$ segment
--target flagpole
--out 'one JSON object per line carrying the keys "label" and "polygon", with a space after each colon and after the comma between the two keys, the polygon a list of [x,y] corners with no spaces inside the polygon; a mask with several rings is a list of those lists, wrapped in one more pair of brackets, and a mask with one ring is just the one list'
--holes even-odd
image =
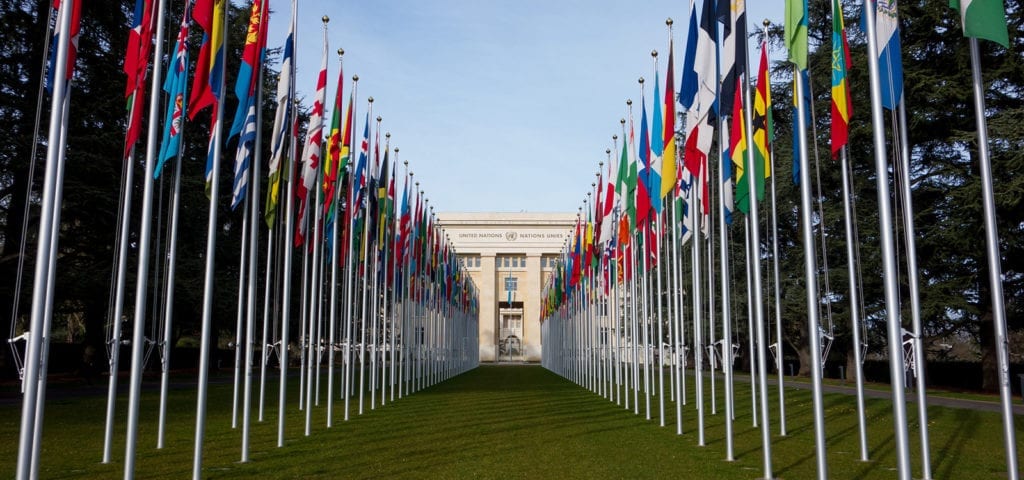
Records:
{"label": "flagpole", "polygon": [[894,222],[892,217],[888,168],[888,159],[881,99],[881,82],[877,60],[879,52],[875,21],[875,3],[865,4],[868,45],[870,93],[872,110],[873,142],[875,157],[876,183],[879,211],[881,254],[882,259],[887,330],[895,443],[899,479],[909,480],[911,476],[908,429],[905,396],[902,339],[897,278],[898,272],[895,260]]}
{"label": "flagpole", "polygon": [[[168,399],[169,377],[173,316],[176,268],[177,240],[180,204],[181,168],[181,157],[185,142],[181,142],[175,158],[176,162],[172,195],[172,202],[170,224],[170,240],[168,244],[164,320],[164,338],[161,346],[162,362],[157,443],[157,449],[162,449],[165,445],[166,414]],[[181,127],[180,135],[184,138],[184,120]]]}
{"label": "flagpole", "polygon": [[[243,411],[243,440],[241,462],[248,462],[253,372],[253,361],[255,341],[255,327],[258,263],[259,227],[259,207],[262,153],[262,111],[264,70],[263,45],[259,45],[261,50],[258,55],[255,108],[255,136],[253,146],[253,158],[251,170],[252,191],[245,195],[251,207],[249,223],[250,228],[248,301],[245,349],[245,369]],[[270,15],[261,10],[262,22],[266,22]],[[260,350],[262,356],[263,346]],[[266,28],[265,24],[260,28]],[[262,8],[266,8],[265,3]]]}
{"label": "flagpole", "polygon": [[851,327],[854,346],[855,375],[857,398],[858,436],[861,457],[860,460],[864,462],[868,461],[868,454],[864,397],[863,373],[861,348],[862,342],[860,328],[861,321],[860,300],[860,292],[857,286],[856,258],[854,245],[852,195],[851,196],[852,185],[846,146],[840,150],[843,188],[844,222],[847,248],[847,267],[850,286],[849,294],[851,317]]}
{"label": "flagpole", "polygon": [[145,360],[143,354],[145,322],[147,318],[146,306],[152,219],[152,205],[153,201],[152,180],[158,148],[157,141],[160,94],[158,94],[163,74],[163,43],[166,0],[159,0],[157,8],[157,28],[155,34],[155,42],[148,122],[147,151],[143,181],[143,201],[140,226],[133,337],[131,345],[132,351],[132,362],[124,474],[126,479],[133,477],[141,390],[142,372]]}
{"label": "flagpole", "polygon": [[[346,252],[346,305],[344,315],[345,324],[344,375],[343,387],[344,391],[344,420],[348,421],[350,417],[350,401],[352,386],[352,327],[355,311],[355,295],[353,291],[356,280],[356,272],[354,255],[355,223],[356,210],[355,203],[354,187],[357,180],[354,175],[351,159],[355,153],[350,147],[350,160],[348,165],[350,186],[347,193],[348,197],[346,208],[346,214],[348,218],[348,227],[347,231],[348,245]],[[355,115],[358,80],[358,75],[352,75],[352,94],[350,100],[353,106],[352,122],[354,127],[357,120]],[[356,133],[356,128],[350,128],[349,146],[355,146],[354,140]]]}
{"label": "flagpole", "polygon": [[[331,236],[332,240],[330,257],[331,269],[329,311],[328,320],[329,324],[328,343],[327,412],[326,427],[331,428],[333,424],[335,346],[337,342],[336,327],[337,322],[338,292],[337,286],[339,270],[338,245],[340,241],[339,237],[340,191],[341,191],[339,183],[345,178],[341,169],[341,158],[337,158],[337,164],[332,165],[335,169],[335,180],[332,210],[333,216]],[[344,50],[340,47],[337,51],[339,66],[339,72],[343,71],[343,58]],[[342,82],[339,77],[339,90]],[[338,91],[335,96],[339,96],[342,92]],[[343,144],[346,139],[342,140]]]}
{"label": "flagpole", "polygon": [[[728,227],[726,220],[726,205],[724,201],[719,201],[719,234],[720,238],[719,247],[719,262],[721,270],[720,282],[722,331],[722,355],[725,389],[726,414],[725,419],[726,441],[726,461],[735,461],[733,435],[733,394],[732,367],[732,342],[730,301],[731,297],[729,271],[729,262]],[[718,184],[723,185],[726,181],[724,168],[718,168]],[[720,137],[723,144],[725,139]],[[731,119],[735,121],[742,119]],[[753,171],[745,174],[752,174]]]}
{"label": "flagpole", "polygon": [[[268,343],[268,334],[270,327],[269,321],[272,301],[271,286],[273,276],[275,240],[275,228],[270,225],[267,236],[267,252],[264,287],[262,328],[261,335],[261,347],[259,395],[258,414],[258,422],[264,422],[265,393],[267,378],[267,364],[274,347]],[[272,189],[268,181],[268,190]],[[257,176],[256,182],[260,181]]]}
{"label": "flagpole", "polygon": [[[290,65],[289,106],[291,111],[288,117],[293,124],[286,127],[291,134],[288,156],[282,168],[287,167],[287,184],[283,190],[286,197],[285,222],[281,246],[284,257],[282,268],[283,281],[281,299],[281,334],[279,350],[279,395],[277,448],[284,447],[284,436],[288,367],[290,362],[289,349],[289,328],[291,319],[292,263],[293,251],[292,242],[288,239],[294,229],[295,183],[297,173],[297,124],[298,102],[295,89],[295,66],[294,59]],[[294,32],[296,13],[296,0],[292,1],[291,31]]]}
{"label": "flagpole", "polygon": [[744,231],[745,235],[744,242],[746,286],[747,290],[748,349],[750,368],[750,375],[752,418],[752,428],[758,428],[760,413],[758,407],[759,396],[757,395],[758,389],[758,359],[755,352],[755,333],[753,308],[753,282],[749,266],[752,262],[752,243],[750,239],[751,222],[748,214],[744,221]]}
{"label": "flagpole", "polygon": [[[815,445],[817,469],[817,477],[825,480],[828,476],[824,422],[824,413],[819,328],[819,302],[817,274],[817,260],[815,256],[813,225],[809,168],[800,168],[801,217],[805,262],[806,296],[808,315],[808,334],[812,355],[810,361],[811,367],[813,411],[815,426]],[[808,160],[808,147],[805,132],[807,127],[803,100],[805,87],[801,73],[795,67],[794,72],[798,102],[798,121],[799,159]],[[762,384],[762,411],[767,413],[767,395]],[[762,363],[762,382],[764,382],[765,367]],[[756,227],[752,232],[755,237],[758,233]],[[755,285],[759,285],[759,278],[755,278]],[[763,331],[759,330],[758,335],[763,338]],[[770,438],[766,429],[764,437]],[[881,176],[882,181],[887,177]]]}
{"label": "flagpole", "polygon": [[[31,478],[38,478],[39,460],[41,450],[43,418],[39,413],[44,411],[46,393],[48,362],[48,358],[53,311],[53,298],[55,290],[56,263],[58,254],[59,234],[52,236],[50,240],[49,253],[48,278],[46,282],[46,304],[44,315],[40,353],[40,364],[37,377],[38,389],[36,401],[36,409],[37,415],[35,416],[30,474]],[[70,86],[64,92],[62,104],[63,113],[61,121],[59,153],[57,164],[57,176],[63,179],[66,162],[66,149],[69,111],[70,107]],[[63,189],[63,182],[57,182],[55,186],[54,205],[62,205]],[[54,232],[60,232],[60,214],[58,206],[52,218]]]}
{"label": "flagpole", "polygon": [[[775,139],[767,138],[765,143],[769,145],[768,154],[768,167],[772,170],[770,174],[771,192],[771,213],[773,273],[774,283],[774,305],[776,325],[776,353],[777,380],[779,403],[779,417],[780,435],[787,436],[785,408],[784,373],[783,364],[783,342],[781,306],[778,228],[777,221],[776,185],[775,181],[773,152],[770,147]],[[767,29],[770,22],[766,18],[763,22],[763,38],[768,39]],[[766,109],[770,109],[770,105],[766,103]]]}
{"label": "flagpole", "polygon": [[232,413],[231,428],[236,430],[238,417],[239,397],[241,385],[242,353],[242,337],[244,330],[243,320],[247,304],[245,295],[247,283],[246,279],[247,275],[246,261],[248,257],[249,239],[249,224],[250,196],[246,195],[243,208],[241,248],[239,254],[239,271],[236,310],[236,326],[235,337],[232,347],[234,351],[234,361],[232,407]]}
{"label": "flagpole", "polygon": [[[753,284],[754,318],[757,340],[762,439],[763,468],[765,478],[772,478],[771,437],[768,413],[769,407],[767,376],[767,345],[766,324],[764,309],[760,248],[761,242],[759,227],[759,210],[757,194],[756,166],[745,174],[748,182],[748,190],[751,245],[751,261],[749,265],[752,270]],[[750,90],[749,73],[743,79],[744,101],[748,107],[743,112],[746,131],[751,133],[746,136],[747,154],[751,158],[754,151],[752,120],[751,110],[753,106]],[[743,67],[746,72],[750,72],[748,51],[744,49]],[[777,350],[780,358],[782,353],[782,342],[780,336]],[[816,398],[820,399],[820,378],[817,378],[818,386]],[[813,316],[811,320],[815,327],[816,334],[817,318]],[[810,302],[807,307],[813,308],[816,316],[817,310]],[[819,461],[824,462],[824,449],[819,452],[823,457]],[[810,212],[806,211],[806,219],[810,220]],[[807,243],[805,238],[805,247],[814,243]],[[809,229],[810,222],[804,226]],[[808,283],[808,292],[812,291]],[[813,352],[820,351],[812,347]],[[813,291],[817,293],[816,285]]]}
{"label": "flagpole", "polygon": [[925,379],[926,369],[926,354],[922,341],[923,331],[921,324],[919,282],[916,252],[916,234],[913,217],[914,213],[910,185],[910,160],[909,131],[906,118],[905,95],[899,99],[898,112],[900,151],[900,168],[896,170],[900,176],[901,197],[905,210],[903,221],[905,239],[908,279],[911,307],[911,316],[913,332],[914,371],[916,379],[916,390],[921,448],[922,479],[928,480],[932,479],[928,426],[927,399]]}
{"label": "flagpole", "polygon": [[[203,312],[201,332],[196,427],[193,462],[193,480],[199,480],[202,476],[202,449],[206,422],[211,333],[213,318],[213,297],[216,244],[216,237],[218,230],[218,212],[219,176],[222,147],[222,128],[225,76],[220,74],[219,83],[220,94],[215,107],[214,130],[214,147],[212,167],[210,175],[210,196],[203,298]],[[226,35],[228,14],[224,13],[222,30],[225,34],[221,48],[221,61],[226,65],[227,40]],[[126,458],[126,476],[129,471]]]}
{"label": "flagpole", "polygon": [[981,175],[982,195],[986,236],[986,249],[996,343],[996,354],[998,363],[1003,434],[1008,478],[1016,480],[1019,475],[1009,373],[1010,368],[1006,318],[1002,280],[1002,271],[996,215],[992,174],[984,99],[984,85],[981,73],[981,62],[977,38],[971,37],[969,42],[972,70],[972,82],[978,139],[978,150]]}
{"label": "flagpole", "polygon": [[[680,262],[681,262],[676,202],[674,198],[671,202],[672,256],[673,293],[671,299],[673,306],[673,316],[671,320],[675,325],[675,330],[673,338],[673,367],[677,381],[675,386],[676,412],[676,425],[677,435],[682,435],[683,431],[682,422],[682,406],[685,402],[685,361],[686,353],[683,344],[684,333],[683,328],[682,301],[683,289],[680,271]],[[676,131],[676,144],[678,151],[683,145],[681,132]],[[674,173],[678,179],[678,171]]]}
{"label": "flagpole", "polygon": [[[690,191],[690,208],[697,210],[692,214],[694,230],[691,249],[692,261],[692,291],[694,343],[694,362],[698,418],[698,446],[705,446],[704,423],[703,370],[702,371],[703,359],[702,300],[700,266],[700,247],[701,241],[700,237],[701,229],[698,224],[702,219],[701,204],[697,200],[697,190],[701,185],[691,182]],[[771,478],[770,474],[765,478]]]}

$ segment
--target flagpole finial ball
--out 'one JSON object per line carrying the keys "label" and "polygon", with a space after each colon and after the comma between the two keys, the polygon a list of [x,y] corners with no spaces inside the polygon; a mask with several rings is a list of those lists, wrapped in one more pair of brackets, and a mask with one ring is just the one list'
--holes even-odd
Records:
{"label": "flagpole finial ball", "polygon": [[652,49],[651,56],[656,58],[658,55],[658,54],[657,50],[653,50]]}
{"label": "flagpole finial ball", "polygon": [[372,96],[368,97],[368,103],[372,103],[374,102],[374,98]]}
{"label": "flagpole finial ball", "polygon": [[396,154],[399,153],[399,148],[397,147],[395,147],[394,150]]}
{"label": "flagpole finial ball", "polygon": [[[626,103],[628,105],[626,106],[631,106],[632,104],[633,103],[631,99],[627,99]],[[624,124],[624,119],[623,122]]]}
{"label": "flagpole finial ball", "polygon": [[[606,149],[606,154],[610,154],[611,153],[611,149]],[[603,162],[599,162],[599,166],[603,166]]]}
{"label": "flagpole finial ball", "polygon": [[670,26],[670,28],[673,24],[673,21],[671,17],[670,17],[666,19],[666,25]]}
{"label": "flagpole finial ball", "polygon": [[642,77],[640,77],[638,81],[641,84],[645,83],[644,82],[644,78]]}
{"label": "flagpole finial ball", "polygon": [[766,28],[770,26],[770,22],[769,19],[765,18],[762,22],[763,26]]}
{"label": "flagpole finial ball", "polygon": [[386,132],[385,137],[389,139],[391,135],[390,132]]}
{"label": "flagpole finial ball", "polygon": [[[618,138],[617,134],[612,135],[613,141],[617,141]],[[622,118],[621,123],[624,123],[624,119],[623,120]]]}
{"label": "flagpole finial ball", "polygon": [[357,75],[353,75],[352,79],[354,82],[358,82],[359,78],[359,76]]}
{"label": "flagpole finial ball", "polygon": [[[408,160],[406,160],[402,162],[406,166],[408,166]],[[396,147],[396,154],[398,149]],[[411,171],[410,174],[411,176]]]}
{"label": "flagpole finial ball", "polygon": [[377,116],[376,119],[377,122],[381,122],[382,121],[382,117],[381,116]]}
{"label": "flagpole finial ball", "polygon": [[339,48],[337,51],[337,53],[339,56],[339,57],[344,55],[344,50],[343,48]]}

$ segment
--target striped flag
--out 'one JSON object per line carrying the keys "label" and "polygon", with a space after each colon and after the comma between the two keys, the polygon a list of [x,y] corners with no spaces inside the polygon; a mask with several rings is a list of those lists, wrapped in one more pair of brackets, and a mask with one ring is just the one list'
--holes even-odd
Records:
{"label": "striped flag", "polygon": [[[53,81],[56,69],[56,57],[58,46],[63,39],[70,39],[66,65],[66,72],[65,79],[70,80],[73,76],[78,46],[78,42],[80,34],[81,0],[72,0],[71,5],[72,11],[69,30],[70,30],[70,36],[61,31],[61,25],[59,21],[56,23],[56,27],[54,31],[48,64],[45,88],[47,92],[52,92]],[[57,13],[57,17],[59,20],[59,12],[62,4],[61,0],[54,0],[53,11]]]}
{"label": "striped flag", "polygon": [[850,62],[849,48],[845,31],[841,2],[837,0],[832,0],[833,27],[832,38],[831,114],[831,149],[833,158],[837,158],[842,148],[847,145],[849,119],[852,113],[852,105],[848,83],[847,68]]}
{"label": "striped flag", "polygon": [[290,123],[292,80],[293,82],[294,31],[296,19],[296,0],[292,0],[292,15],[288,34],[283,47],[282,63],[275,100],[276,106],[271,142],[271,155],[268,170],[268,185],[264,216],[268,227],[273,228],[280,196],[280,188],[282,163],[287,147],[288,130]]}
{"label": "striped flag", "polygon": [[180,149],[183,123],[186,109],[185,100],[187,93],[187,83],[189,59],[188,50],[188,41],[190,21],[190,1],[186,3],[174,50],[173,59],[162,89],[168,94],[168,103],[161,146],[154,172],[154,179],[159,177],[167,160],[176,156]]}
{"label": "striped flag", "polygon": [[879,47],[879,74],[881,85],[883,107],[890,110],[895,110],[902,96],[903,82],[901,47],[899,31],[897,0],[876,0],[876,36]]}
{"label": "striped flag", "polygon": [[[770,75],[768,68],[767,43],[762,41],[757,83],[754,100],[752,134],[753,138],[754,150],[751,154],[755,168],[763,169],[763,174],[757,178],[767,178],[771,176],[772,169],[771,164],[771,144],[774,139],[774,128],[772,114]],[[757,195],[759,200],[764,197],[764,182],[757,182],[758,188]]]}
{"label": "striped flag", "polygon": [[[734,89],[733,109],[730,120],[732,130],[729,142],[729,155],[733,165],[724,168],[735,168],[736,172],[735,199],[735,205],[742,213],[749,213],[749,196],[750,198],[749,179],[745,176],[754,173],[749,170],[749,156],[747,151],[746,132],[744,122],[743,106],[741,93],[743,88],[738,84]],[[763,178],[755,177],[755,181],[759,182],[758,194],[763,196]],[[736,78],[737,83],[741,82],[740,78]]]}
{"label": "striped flag", "polygon": [[152,0],[136,0],[132,26],[129,32],[128,45],[124,62],[123,70],[127,76],[126,89],[127,108],[129,113],[124,152],[125,160],[140,137],[145,91],[144,85],[148,66],[148,60],[152,46],[152,38],[155,19],[153,14],[154,6]]}
{"label": "striped flag", "polygon": [[[342,162],[342,129],[348,127],[342,125],[344,113],[342,107],[344,75],[342,66],[340,64],[330,126],[327,138],[327,154],[324,158],[322,175],[323,209],[325,232],[330,232],[335,215],[334,205],[339,172],[344,168]],[[347,121],[351,120],[351,109],[347,115]]]}
{"label": "striped flag", "polygon": [[661,171],[663,166],[664,144],[664,131],[662,114],[659,75],[656,67],[655,71],[654,94],[652,102],[654,110],[652,122],[650,143],[651,141],[650,157],[648,167],[648,181],[647,186],[651,206],[656,214],[660,214],[662,209],[661,194]]}
{"label": "striped flag", "polygon": [[718,7],[718,19],[723,25],[723,41],[721,51],[723,77],[721,86],[720,111],[722,115],[729,115],[734,109],[732,102],[735,97],[734,90],[743,84],[736,81],[746,76],[746,52],[747,36],[744,0],[719,0]]}
{"label": "striped flag", "polygon": [[[799,70],[807,70],[808,42],[808,25],[807,0],[785,0],[785,13],[784,36],[788,52],[788,60],[796,65]],[[880,0],[884,3],[888,0]]]}
{"label": "striped flag", "polygon": [[666,74],[664,102],[664,116],[663,139],[664,144],[661,171],[661,187],[660,196],[663,200],[676,189],[675,174],[677,167],[677,156],[675,138],[676,96],[674,90],[673,43],[670,37],[668,64]]}
{"label": "striped flag", "polygon": [[698,24],[695,0],[690,0],[690,10],[688,27],[687,31],[688,33],[684,55],[684,61],[679,96],[679,103],[687,110],[692,109],[698,90],[698,80],[695,68],[698,38]]}
{"label": "striped flag", "polygon": [[[695,215],[699,212],[703,218],[710,213],[707,177],[707,158],[710,152],[714,137],[715,116],[713,111],[717,97],[716,50],[714,19],[715,10],[713,0],[704,0],[697,37],[697,55],[691,75],[696,75],[698,88],[694,105],[688,112],[686,122],[687,136],[684,161],[689,178],[690,188],[697,188],[696,195],[699,208],[688,209],[689,215]],[[707,222],[701,223],[703,231]]]}
{"label": "striped flag", "polygon": [[[193,119],[198,112],[209,106],[213,107],[211,118],[216,119],[224,73],[223,56],[224,37],[223,26],[225,0],[197,0],[193,10],[193,18],[205,33],[198,60],[189,103],[189,118]],[[206,191],[209,196],[212,174],[215,133],[220,127],[219,122],[212,122],[210,128],[205,173]]]}
{"label": "striped flag", "polygon": [[1009,44],[1005,8],[1003,0],[950,0],[949,5],[960,12],[964,32],[964,36],[990,40],[1008,48]]}
{"label": "striped flag", "polygon": [[253,154],[256,132],[256,103],[257,99],[256,90],[265,55],[267,20],[267,2],[263,0],[255,0],[252,5],[249,24],[240,67],[235,88],[235,94],[239,99],[239,103],[229,137],[240,133],[235,161],[231,208],[235,209],[245,197],[249,179],[249,167]]}
{"label": "striped flag", "polygon": [[294,240],[294,246],[301,246],[305,240],[305,229],[310,224],[308,216],[311,209],[308,204],[309,194],[316,186],[319,163],[322,155],[324,106],[326,99],[326,94],[328,51],[327,32],[324,28],[321,68],[317,78],[316,93],[308,125],[305,144],[302,155],[302,163],[301,180],[296,187],[296,193],[299,204],[298,216],[299,220],[296,224],[296,230]]}
{"label": "striped flag", "polygon": [[640,143],[638,154],[642,167],[639,173],[636,189],[636,225],[639,230],[647,224],[651,208],[649,183],[651,182],[651,163],[650,159],[651,149],[647,124],[646,102],[644,98],[641,98],[642,109]]}

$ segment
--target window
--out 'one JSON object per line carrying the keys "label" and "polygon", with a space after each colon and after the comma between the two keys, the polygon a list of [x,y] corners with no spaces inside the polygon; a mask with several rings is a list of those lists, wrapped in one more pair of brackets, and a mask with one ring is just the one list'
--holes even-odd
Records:
{"label": "window", "polygon": [[497,268],[502,268],[506,269],[515,268],[526,268],[526,257],[521,255],[517,256],[507,255],[505,256],[498,256],[496,264]]}
{"label": "window", "polygon": [[505,283],[505,291],[517,291],[517,277],[505,277],[504,281]]}

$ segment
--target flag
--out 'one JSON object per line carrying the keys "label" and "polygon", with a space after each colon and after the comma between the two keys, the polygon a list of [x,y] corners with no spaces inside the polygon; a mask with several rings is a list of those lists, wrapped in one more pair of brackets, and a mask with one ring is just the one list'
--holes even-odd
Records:
{"label": "flag", "polygon": [[296,0],[292,0],[292,13],[288,36],[286,38],[283,49],[282,62],[278,83],[276,97],[276,107],[271,142],[271,152],[270,163],[268,167],[268,183],[265,210],[265,220],[269,228],[273,228],[280,196],[280,191],[282,160],[287,149],[288,128],[290,124],[292,80],[293,79],[294,33],[296,18]]}
{"label": "flag", "polygon": [[238,143],[234,169],[231,209],[235,209],[246,196],[249,178],[249,165],[253,156],[257,125],[256,120],[257,99],[256,90],[265,55],[267,20],[266,3],[262,0],[255,0],[252,6],[242,60],[236,82],[235,93],[239,100],[239,103],[229,137],[241,133]]}
{"label": "flag", "polygon": [[635,133],[632,114],[630,111],[628,140],[629,150],[628,167],[626,179],[626,190],[624,190],[626,198],[626,209],[628,217],[628,221],[627,225],[633,226],[637,225],[637,199],[638,177],[638,171],[635,142]]}
{"label": "flag", "polygon": [[254,0],[251,7],[247,33],[235,86],[234,92],[239,101],[228,138],[238,135],[243,129],[246,121],[249,99],[255,95],[260,68],[264,57],[267,31],[267,6],[268,0]]}
{"label": "flag", "polygon": [[648,169],[648,181],[647,188],[650,198],[649,202],[656,214],[661,214],[661,173],[664,150],[664,131],[661,105],[660,83],[657,67],[655,73],[654,97],[652,102],[654,110],[652,121],[650,140],[651,145]]}
{"label": "flag", "polygon": [[852,103],[849,91],[847,73],[847,67],[850,62],[849,48],[845,31],[841,2],[837,0],[832,0],[833,27],[832,38],[831,115],[831,149],[833,159],[838,157],[840,150],[847,144],[849,119],[852,112]]}
{"label": "flag", "polygon": [[[799,144],[800,135],[804,133],[799,129],[799,111],[797,89],[796,81],[798,77],[794,74],[793,92],[792,96],[793,100],[792,130],[793,134],[792,138],[793,160],[793,183],[798,186],[801,165],[806,159],[801,159]],[[808,70],[805,69],[798,72],[799,76],[802,80],[804,86],[803,93],[803,101],[804,125],[811,125],[810,97],[808,85],[809,85],[809,77]]]}
{"label": "flag", "polygon": [[327,54],[328,50],[327,33],[324,28],[323,38],[321,67],[317,78],[316,93],[308,124],[305,144],[302,155],[302,167],[301,180],[297,186],[296,193],[299,204],[299,212],[294,241],[295,246],[301,246],[305,239],[305,229],[309,224],[309,194],[317,184],[317,173],[322,153],[324,104],[326,100],[327,66],[328,59]]}
{"label": "flag", "polygon": [[140,137],[145,91],[144,85],[152,44],[152,37],[155,19],[153,0],[136,0],[132,24],[129,35],[123,69],[127,77],[125,96],[127,100],[128,122],[124,152],[125,160]]}
{"label": "flag", "polygon": [[894,110],[902,97],[903,79],[901,49],[899,34],[897,0],[876,0],[876,37],[879,48],[878,57],[883,108]]}
{"label": "flag", "polygon": [[650,156],[651,150],[647,125],[646,103],[645,99],[641,98],[642,108],[640,144],[638,153],[642,168],[639,173],[636,190],[636,225],[638,229],[647,224],[651,208],[649,191],[650,192],[649,184],[651,180]]}
{"label": "flag", "polygon": [[[774,139],[774,128],[772,116],[770,73],[768,69],[767,43],[763,41],[762,46],[754,102],[752,132],[754,151],[749,153],[756,168],[763,169],[763,174],[759,174],[758,179],[770,177],[772,171],[771,162],[771,144]],[[757,199],[764,199],[764,181],[757,181]]]}
{"label": "flag", "polygon": [[958,9],[962,22],[965,37],[972,37],[990,40],[1008,48],[1009,44],[1006,13],[1003,0],[949,0],[950,8]]}
{"label": "flag", "polygon": [[[721,173],[722,180],[720,196],[724,212],[724,220],[727,225],[732,225],[732,213],[735,209],[735,195],[734,190],[738,190],[743,179],[741,175],[737,175],[735,180],[736,184],[734,186],[733,173],[733,163],[737,161],[732,152],[735,147],[734,140],[738,141],[737,138],[737,130],[742,128],[742,119],[737,120],[735,116],[731,116],[726,123],[724,120],[721,125],[723,138],[730,139],[722,147],[721,156]],[[736,106],[734,103],[734,110]]]}
{"label": "flag", "polygon": [[698,25],[695,0],[690,0],[690,11],[688,27],[688,33],[684,55],[684,61],[679,96],[679,103],[687,110],[692,108],[699,86],[695,65],[697,52],[698,34]]}
{"label": "flag", "polygon": [[616,226],[614,222],[617,209],[616,203],[618,198],[616,191],[616,186],[619,179],[618,164],[609,158],[608,167],[607,182],[604,189],[604,198],[602,204],[603,209],[602,216],[602,222],[599,234],[599,243],[606,244],[613,240],[614,230]]}
{"label": "flag", "polygon": [[359,207],[362,203],[363,190],[365,186],[366,182],[364,177],[365,173],[369,147],[369,114],[367,112],[364,123],[364,131],[360,147],[360,152],[355,170],[352,179],[352,185],[351,189],[353,192],[351,204],[354,209]]}
{"label": "flag", "polygon": [[743,84],[736,81],[746,75],[746,51],[747,37],[745,11],[745,0],[719,0],[718,7],[718,19],[723,25],[723,40],[721,52],[723,77],[721,86],[720,111],[723,115],[729,115],[734,109],[732,103],[735,97],[734,90]]}
{"label": "flag", "polygon": [[388,177],[389,149],[388,143],[386,145],[383,162],[379,171],[378,178],[376,196],[377,194],[378,214],[378,250],[383,250],[386,245],[385,238],[388,214],[388,195],[389,181]]}
{"label": "flag", "polygon": [[[46,91],[52,93],[53,82],[56,69],[56,59],[58,47],[61,41],[69,39],[69,46],[67,55],[65,79],[70,80],[73,76],[80,33],[81,0],[71,0],[72,10],[69,29],[70,34],[68,35],[61,31],[61,25],[58,20],[53,34],[53,38],[50,50],[45,87]],[[62,4],[61,0],[54,0],[53,9],[59,21],[60,8]]]}
{"label": "flag", "polygon": [[[731,135],[729,137],[729,156],[733,165],[723,162],[723,168],[736,169],[735,201],[735,207],[744,213],[749,213],[750,208],[749,201],[750,192],[749,187],[749,179],[745,176],[754,173],[749,170],[749,157],[746,147],[746,135],[741,92],[743,87],[737,85],[734,89],[733,111],[730,120]],[[755,177],[755,181],[759,181],[761,186],[759,190],[763,192],[763,178]],[[737,82],[741,81],[737,78]]]}
{"label": "flag", "polygon": [[684,161],[689,179],[690,188],[696,188],[696,196],[699,209],[692,205],[690,214],[695,215],[699,212],[702,217],[707,215],[710,210],[707,179],[707,159],[713,142],[715,118],[714,112],[717,87],[716,58],[717,46],[715,40],[714,0],[704,0],[701,16],[700,27],[697,34],[697,56],[694,63],[695,68],[689,75],[695,75],[698,86],[694,107],[687,112],[686,129],[688,133],[686,141]]}
{"label": "flag", "polygon": [[674,90],[673,43],[670,37],[669,54],[665,84],[664,107],[664,118],[663,139],[664,143],[661,172],[661,188],[660,197],[664,200],[676,187],[675,178],[677,154],[675,140],[676,97]]}
{"label": "flag", "polygon": [[154,179],[158,178],[166,161],[177,155],[180,149],[182,130],[185,113],[185,100],[187,93],[187,83],[189,59],[188,52],[188,42],[190,19],[190,2],[186,2],[182,20],[176,41],[172,60],[167,76],[163,85],[163,89],[168,95],[168,103],[161,146],[154,172]]}
{"label": "flag", "polygon": [[[197,64],[188,110],[191,120],[201,110],[213,105],[212,119],[217,119],[224,72],[224,31],[223,31],[225,0],[197,0],[193,10],[193,18],[204,31],[204,38]],[[220,127],[219,122],[211,122],[205,171],[206,191],[209,196],[212,174],[215,133]]]}
{"label": "flag", "polygon": [[[326,235],[331,235],[331,226],[334,222],[335,212],[335,199],[339,173],[343,171],[342,154],[343,144],[348,144],[348,123],[342,124],[344,114],[346,123],[351,121],[351,98],[348,113],[343,113],[342,107],[344,75],[342,66],[340,64],[331,119],[327,140],[327,154],[324,159],[322,171],[323,212]],[[343,127],[346,131],[345,141],[341,138]]]}
{"label": "flag", "polygon": [[785,41],[788,51],[788,60],[796,65],[799,70],[807,70],[808,42],[807,0],[785,0],[785,18],[784,33]]}

